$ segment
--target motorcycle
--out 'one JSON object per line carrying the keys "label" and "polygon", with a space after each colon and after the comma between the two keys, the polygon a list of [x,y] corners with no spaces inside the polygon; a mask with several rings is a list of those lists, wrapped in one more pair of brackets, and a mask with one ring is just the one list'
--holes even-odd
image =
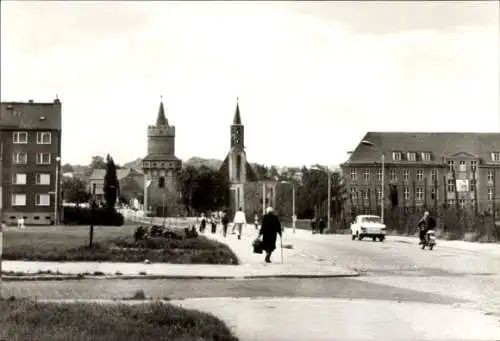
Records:
{"label": "motorcycle", "polygon": [[422,250],[423,248],[424,250],[427,245],[429,248],[429,250],[432,250],[436,244],[436,237],[435,232],[434,230],[430,230],[428,231],[427,231],[426,235],[422,244],[421,245]]}

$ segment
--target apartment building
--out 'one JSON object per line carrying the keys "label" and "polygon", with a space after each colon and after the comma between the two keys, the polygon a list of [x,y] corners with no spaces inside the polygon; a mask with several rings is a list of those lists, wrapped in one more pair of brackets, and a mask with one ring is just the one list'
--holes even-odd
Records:
{"label": "apartment building", "polygon": [[56,178],[59,173],[61,148],[61,102],[57,99],[52,102],[44,103],[35,102],[31,100],[27,102],[1,102],[0,119],[0,137],[2,156],[0,171],[1,175],[3,212],[2,219],[6,224],[16,224],[18,217],[23,217],[28,225],[50,224],[54,221],[56,196],[60,208],[61,196],[56,194],[56,188],[60,194],[60,186],[56,186]]}
{"label": "apartment building", "polygon": [[[500,133],[434,133],[368,132],[359,143],[348,159],[341,167],[349,196],[347,206],[356,210],[374,212],[374,208],[380,210],[382,199],[382,179],[384,179],[384,207],[390,207],[390,190],[396,190],[398,194],[398,206],[434,208],[445,207],[457,207],[491,213],[500,209],[500,185],[498,181],[500,174]],[[382,158],[385,165],[382,171]]]}

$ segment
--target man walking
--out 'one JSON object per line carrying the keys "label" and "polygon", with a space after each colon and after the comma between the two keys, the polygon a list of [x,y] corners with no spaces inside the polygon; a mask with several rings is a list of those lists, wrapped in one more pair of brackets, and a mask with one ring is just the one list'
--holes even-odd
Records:
{"label": "man walking", "polygon": [[276,249],[276,242],[278,233],[282,238],[282,231],[280,222],[278,217],[274,213],[272,207],[268,207],[264,216],[262,220],[261,228],[259,232],[259,237],[262,236],[263,249],[266,253],[265,260],[266,263],[271,263],[271,256],[272,252]]}
{"label": "man walking", "polygon": [[233,229],[233,234],[236,227],[238,231],[238,239],[241,240],[242,230],[244,224],[246,224],[246,217],[241,207],[240,207],[238,211],[235,214],[233,222],[234,224]]}
{"label": "man walking", "polygon": [[227,236],[227,232],[229,221],[228,217],[226,212],[221,212],[221,222],[223,229],[223,236],[225,237]]}

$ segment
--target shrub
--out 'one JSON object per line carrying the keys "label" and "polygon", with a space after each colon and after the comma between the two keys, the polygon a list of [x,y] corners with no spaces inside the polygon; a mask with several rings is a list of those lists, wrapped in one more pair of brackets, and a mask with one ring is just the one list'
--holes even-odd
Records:
{"label": "shrub", "polygon": [[[63,220],[64,224],[72,225],[90,225],[92,222],[92,212],[91,208],[71,207],[63,207],[63,214],[64,218]],[[94,216],[93,222],[95,225],[108,226],[122,226],[124,223],[124,219],[123,215],[118,212],[114,210],[110,211],[105,208],[98,207],[94,209]]]}

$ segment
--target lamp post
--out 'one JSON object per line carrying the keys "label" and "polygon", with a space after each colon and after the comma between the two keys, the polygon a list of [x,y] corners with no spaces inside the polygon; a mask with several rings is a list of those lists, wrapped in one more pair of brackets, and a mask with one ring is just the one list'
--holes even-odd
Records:
{"label": "lamp post", "polygon": [[293,233],[295,233],[296,229],[296,215],[295,200],[296,194],[295,190],[295,186],[294,182],[285,181],[281,181],[281,183],[285,183],[287,184],[291,183],[292,185],[292,225]]}
{"label": "lamp post", "polygon": [[61,158],[58,155],[56,158],[56,164],[55,183],[55,194],[54,213],[54,225],[57,226],[59,222],[58,215],[59,201],[59,166]]}
{"label": "lamp post", "polygon": [[384,196],[385,188],[385,156],[384,154],[377,145],[370,141],[366,140],[361,140],[361,144],[368,146],[370,146],[376,149],[380,152],[381,152],[381,169],[382,173],[381,186],[381,197],[380,201],[381,211],[381,222],[384,223],[384,202],[385,194]]}

